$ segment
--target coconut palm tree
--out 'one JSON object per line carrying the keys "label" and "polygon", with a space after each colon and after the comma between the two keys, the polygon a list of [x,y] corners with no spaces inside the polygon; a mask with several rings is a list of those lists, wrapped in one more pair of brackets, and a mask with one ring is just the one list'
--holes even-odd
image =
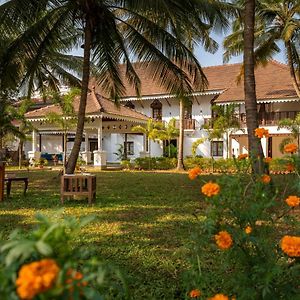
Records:
{"label": "coconut palm tree", "polygon": [[[259,0],[257,3],[255,19],[255,39],[254,44],[255,52],[254,52],[256,64],[265,64],[269,60],[277,53],[281,51],[278,43],[282,43],[284,47],[287,61],[290,71],[291,80],[298,96],[300,99],[300,50],[299,46],[300,42],[300,23],[299,19],[300,7],[300,2],[297,0],[282,1],[264,0]],[[243,36],[244,26],[242,20],[242,6],[238,6],[237,10],[238,12],[236,19],[233,21],[232,30],[232,34],[228,35],[224,41],[224,46],[225,50],[224,57],[224,61],[228,62],[232,56],[243,54]]]}
{"label": "coconut palm tree", "polygon": [[125,93],[125,89],[119,67],[119,63],[122,59],[126,65],[126,78],[136,89],[136,94],[140,93],[140,81],[131,62],[131,57],[144,62],[145,68],[151,60],[156,62],[155,67],[150,70],[152,76],[170,92],[174,94],[181,94],[190,93],[193,88],[201,89],[205,81],[200,65],[190,49],[186,46],[187,38],[183,38],[188,28],[190,35],[189,42],[199,41],[207,44],[211,42],[206,30],[212,25],[225,21],[221,12],[216,9],[218,1],[191,0],[155,1],[128,0],[124,1],[84,0],[9,0],[0,6],[0,17],[3,25],[13,35],[16,27],[22,28],[22,34],[17,36],[4,55],[5,59],[0,61],[0,79],[7,62],[17,62],[26,58],[33,59],[41,54],[44,48],[50,46],[55,49],[61,49],[63,41],[67,39],[66,49],[82,44],[84,49],[82,72],[82,86],[76,134],[73,148],[67,166],[67,173],[73,173],[80,149],[83,132],[91,62],[92,60],[98,69],[97,77],[100,87],[113,99],[117,100]]}

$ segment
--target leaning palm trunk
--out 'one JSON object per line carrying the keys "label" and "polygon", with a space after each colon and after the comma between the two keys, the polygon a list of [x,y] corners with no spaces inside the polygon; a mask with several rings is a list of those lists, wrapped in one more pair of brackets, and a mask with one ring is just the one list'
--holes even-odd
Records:
{"label": "leaning palm trunk", "polygon": [[69,158],[67,163],[66,172],[68,174],[73,174],[75,169],[80,150],[82,139],[84,127],[86,106],[89,80],[90,76],[90,58],[92,39],[92,30],[91,25],[88,19],[85,20],[86,23],[85,25],[84,36],[84,55],[83,66],[82,87],[80,101],[78,113],[78,117],[76,133],[73,147]]}
{"label": "leaning palm trunk", "polygon": [[183,157],[183,153],[184,135],[184,100],[182,99],[180,99],[180,103],[179,126],[179,138],[178,153],[177,170],[183,170],[184,168]]}
{"label": "leaning palm trunk", "polygon": [[289,41],[284,43],[286,44],[285,45],[287,52],[288,63],[290,71],[290,74],[292,81],[293,86],[296,92],[298,97],[300,98],[300,89],[297,80],[293,63],[292,53],[291,42]]}
{"label": "leaning palm trunk", "polygon": [[259,124],[258,119],[257,108],[256,89],[255,85],[254,62],[254,33],[255,11],[255,0],[246,0],[245,4],[244,21],[245,23],[244,28],[244,85],[245,101],[246,117],[246,121],[248,132],[248,140],[250,157],[252,158],[252,169],[255,174],[263,173],[263,153],[261,143],[259,139],[255,136],[254,132]]}
{"label": "leaning palm trunk", "polygon": [[21,140],[20,139],[18,150],[18,161],[19,169],[23,168],[22,167],[23,155],[23,148],[24,142]]}

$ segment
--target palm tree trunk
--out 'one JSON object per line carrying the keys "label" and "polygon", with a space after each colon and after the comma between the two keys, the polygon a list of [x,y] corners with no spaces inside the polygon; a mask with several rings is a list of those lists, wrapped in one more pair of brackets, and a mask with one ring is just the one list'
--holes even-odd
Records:
{"label": "palm tree trunk", "polygon": [[298,83],[297,80],[293,63],[292,54],[292,50],[290,41],[286,42],[285,41],[285,46],[287,51],[288,65],[289,65],[291,80],[292,78],[292,83],[294,87],[298,97],[300,98],[300,88]]}
{"label": "palm tree trunk", "polygon": [[81,95],[78,113],[78,117],[76,133],[73,147],[67,164],[66,171],[67,174],[73,174],[75,169],[77,160],[79,155],[83,134],[85,118],[86,104],[88,91],[88,87],[90,74],[90,58],[92,39],[92,30],[91,25],[88,19],[84,20],[86,22],[84,30],[84,50],[83,69],[82,86],[81,91]]}
{"label": "palm tree trunk", "polygon": [[66,173],[67,157],[67,132],[64,132],[64,143],[63,148],[64,152],[63,155],[63,171],[64,175]]}
{"label": "palm tree trunk", "polygon": [[257,109],[256,88],[255,84],[254,63],[254,33],[255,11],[255,0],[245,0],[244,23],[244,73],[244,85],[245,101],[246,117],[246,121],[248,132],[248,140],[250,157],[252,158],[252,169],[255,174],[263,173],[263,153],[262,149],[261,142],[255,135],[254,130],[259,126]]}
{"label": "palm tree trunk", "polygon": [[23,152],[23,145],[24,143],[21,139],[19,143],[18,154],[18,161],[19,169],[23,168],[22,167],[22,162],[23,158],[22,160]]}
{"label": "palm tree trunk", "polygon": [[172,140],[168,139],[169,146],[168,144],[169,148],[168,150],[169,158],[171,157],[171,149],[170,145],[171,145],[170,141]]}
{"label": "palm tree trunk", "polygon": [[184,103],[183,99],[180,99],[180,105],[179,124],[179,136],[178,151],[177,170],[184,170],[183,155],[184,134]]}
{"label": "palm tree trunk", "polygon": [[226,153],[227,151],[226,156],[227,160],[229,157],[229,134],[230,133],[226,132],[226,149],[227,150]]}

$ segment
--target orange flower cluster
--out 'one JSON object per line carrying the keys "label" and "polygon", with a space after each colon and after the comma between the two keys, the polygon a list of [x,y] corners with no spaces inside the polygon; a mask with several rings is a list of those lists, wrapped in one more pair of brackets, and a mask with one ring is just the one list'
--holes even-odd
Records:
{"label": "orange flower cluster", "polygon": [[255,131],[255,136],[259,138],[268,137],[269,135],[269,131],[267,129],[263,128],[256,128]]}
{"label": "orange flower cluster", "polygon": [[44,259],[39,261],[33,262],[29,264],[23,265],[20,269],[18,277],[16,281],[17,288],[17,292],[21,300],[22,299],[31,300],[37,295],[46,291],[50,289],[54,284],[60,270],[58,266],[54,260],[50,259]]}
{"label": "orange flower cluster", "polygon": [[294,207],[299,206],[300,202],[300,197],[294,196],[295,195],[291,195],[285,200],[286,202],[290,207]]}
{"label": "orange flower cluster", "polygon": [[208,197],[211,197],[215,195],[218,195],[220,191],[220,186],[216,183],[214,183],[210,181],[210,182],[207,183],[202,186],[201,191],[202,193]]}
{"label": "orange flower cluster", "polygon": [[[86,281],[82,281],[83,277],[83,274],[75,270],[71,269],[70,268],[67,272],[67,277],[66,283],[70,285],[73,284],[74,280],[76,283],[77,287],[87,286],[87,282]],[[74,289],[72,285],[69,290],[71,291],[69,292],[73,292]]]}
{"label": "orange flower cluster", "polygon": [[300,257],[300,237],[294,236],[284,236],[281,241],[281,248],[284,253],[291,257]]}
{"label": "orange flower cluster", "polygon": [[188,174],[189,178],[189,179],[193,180],[201,173],[201,169],[198,167],[194,167],[193,169],[189,170]]}
{"label": "orange flower cluster", "polygon": [[245,229],[245,233],[248,234],[250,234],[252,231],[252,227],[251,226],[247,226]]}
{"label": "orange flower cluster", "polygon": [[272,158],[270,157],[266,157],[264,160],[265,163],[270,163],[272,160]]}
{"label": "orange flower cluster", "polygon": [[217,294],[213,297],[208,299],[209,300],[229,300],[229,297],[223,294]]}
{"label": "orange flower cluster", "polygon": [[265,174],[261,176],[261,181],[265,184],[266,184],[270,183],[271,179],[272,178],[268,175]]}
{"label": "orange flower cluster", "polygon": [[248,154],[242,154],[238,155],[238,160],[245,160],[248,156]]}
{"label": "orange flower cluster", "polygon": [[226,231],[220,231],[219,233],[215,235],[215,237],[216,243],[219,248],[223,250],[227,250],[228,249],[232,246],[233,242],[231,235]]}
{"label": "orange flower cluster", "polygon": [[287,171],[292,172],[295,170],[295,166],[291,163],[288,163],[286,166]]}
{"label": "orange flower cluster", "polygon": [[192,298],[196,298],[200,297],[201,293],[200,290],[196,289],[192,290],[191,290],[189,294],[189,297]]}
{"label": "orange flower cluster", "polygon": [[288,145],[287,143],[284,147],[284,152],[287,153],[295,153],[297,151],[298,147],[297,145],[293,143],[289,143]]}

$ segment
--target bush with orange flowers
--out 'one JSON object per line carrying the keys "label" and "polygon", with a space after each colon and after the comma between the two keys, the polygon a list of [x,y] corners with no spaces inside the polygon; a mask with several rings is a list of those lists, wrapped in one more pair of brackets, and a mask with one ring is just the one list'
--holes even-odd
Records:
{"label": "bush with orange flowers", "polygon": [[85,226],[92,219],[88,218],[84,218],[79,221],[74,218],[50,220],[42,216],[38,216],[39,226],[29,233],[13,233],[10,240],[0,242],[0,299],[39,300],[50,300],[57,299],[61,300],[80,299],[111,299],[111,294],[116,298],[123,299],[127,297],[125,282],[120,270],[97,259],[93,252],[89,249],[71,246],[71,243],[74,238],[78,239],[78,233],[81,227]]}
{"label": "bush with orange flowers", "polygon": [[276,180],[271,186],[271,177],[266,174],[256,176],[241,172],[233,175],[221,176],[214,182],[200,183],[201,189],[200,203],[201,210],[196,210],[196,224],[193,224],[193,234],[190,240],[190,269],[184,274],[183,281],[186,292],[197,286],[203,299],[246,299],[297,299],[299,284],[295,278],[300,278],[299,256],[300,252],[299,222],[296,214],[291,213],[290,207],[296,208],[299,204],[299,196],[285,196],[285,190],[292,190],[296,193],[300,192],[300,187],[298,183],[300,179],[297,174],[289,174],[289,180],[281,179],[288,185],[288,189],[284,187],[276,188]]}
{"label": "bush with orange flowers", "polygon": [[288,143],[290,144],[286,144],[284,147],[284,152],[286,153],[290,153],[292,154],[297,152],[298,148],[298,146],[297,145],[293,143]]}
{"label": "bush with orange flowers", "polygon": [[243,160],[247,158],[248,158],[248,154],[244,153],[246,154],[239,154],[238,156],[238,160]]}
{"label": "bush with orange flowers", "polygon": [[189,171],[188,173],[189,179],[193,180],[198,177],[201,173],[201,169],[197,166],[192,169],[190,170]]}
{"label": "bush with orange flowers", "polygon": [[259,138],[268,137],[269,135],[269,131],[267,129],[263,128],[256,128],[255,131],[255,136]]}

